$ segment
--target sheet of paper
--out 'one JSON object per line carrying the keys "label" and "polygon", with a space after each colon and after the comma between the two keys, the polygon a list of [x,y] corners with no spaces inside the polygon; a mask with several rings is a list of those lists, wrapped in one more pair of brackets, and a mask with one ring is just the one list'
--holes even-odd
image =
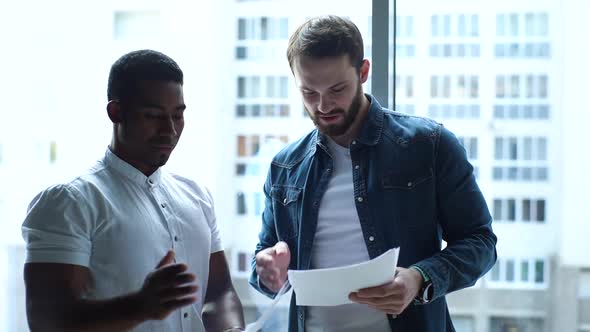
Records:
{"label": "sheet of paper", "polygon": [[266,321],[270,318],[282,296],[290,289],[290,285],[288,279],[286,282],[277,294],[266,310],[255,322],[251,323],[246,326],[245,332],[256,332],[260,330],[263,326]]}
{"label": "sheet of paper", "polygon": [[334,268],[307,270],[288,270],[288,279],[295,292],[297,305],[312,306],[332,306],[353,303],[347,298],[350,293],[363,288],[381,285],[391,280],[395,273],[399,252],[399,248],[394,248],[375,258],[369,261],[357,264]]}

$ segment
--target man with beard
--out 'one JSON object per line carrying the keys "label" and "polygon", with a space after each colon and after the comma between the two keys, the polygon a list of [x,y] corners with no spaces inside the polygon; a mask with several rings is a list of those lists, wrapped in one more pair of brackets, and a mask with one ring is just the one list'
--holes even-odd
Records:
{"label": "man with beard", "polygon": [[[494,265],[496,239],[491,226],[491,216],[473,175],[473,169],[456,137],[441,125],[431,120],[390,111],[382,108],[374,97],[363,93],[362,85],[368,78],[370,63],[363,56],[363,41],[357,28],[349,19],[327,16],[310,19],[295,31],[289,41],[287,57],[306,110],[317,128],[278,153],[272,161],[264,189],[266,203],[250,284],[271,298],[285,284],[288,269],[300,270],[335,267],[364,262],[398,246],[400,251],[397,271],[386,284],[349,293],[351,304],[329,307],[298,307],[293,296],[289,316],[289,331],[454,331],[445,300],[447,293],[470,286]],[[441,249],[441,239],[448,243]]]}
{"label": "man with beard", "polygon": [[207,190],[189,179],[167,172],[163,168],[179,140],[184,127],[183,73],[174,60],[161,53],[149,50],[142,50],[125,54],[112,65],[109,77],[107,113],[113,125],[112,141],[103,158],[89,171],[67,183],[51,187],[38,195],[31,204],[22,228],[27,247],[24,277],[26,285],[27,316],[31,331],[243,331],[244,324],[241,304],[233,288],[217,228],[211,195]]}

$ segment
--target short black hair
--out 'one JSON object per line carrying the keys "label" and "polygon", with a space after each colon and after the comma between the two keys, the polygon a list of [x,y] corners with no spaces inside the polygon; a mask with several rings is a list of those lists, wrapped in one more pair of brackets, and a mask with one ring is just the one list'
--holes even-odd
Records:
{"label": "short black hair", "polygon": [[348,55],[351,63],[355,68],[360,69],[364,58],[364,48],[362,36],[358,28],[350,19],[343,17],[331,15],[312,17],[296,29],[296,30],[291,36],[288,43],[287,56],[291,69],[293,69],[293,63],[296,57],[301,55],[316,58],[334,57],[344,55]]}
{"label": "short black hair", "polygon": [[175,61],[166,55],[157,51],[146,49],[144,50],[139,50],[128,53],[119,58],[112,66],[109,74],[107,92],[108,101],[114,100],[127,101],[135,94],[139,82],[147,80],[174,82],[183,85],[183,72]]}

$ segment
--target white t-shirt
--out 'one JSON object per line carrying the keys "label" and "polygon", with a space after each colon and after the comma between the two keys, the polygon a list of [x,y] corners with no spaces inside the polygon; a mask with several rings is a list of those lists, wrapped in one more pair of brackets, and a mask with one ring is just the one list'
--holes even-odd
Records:
{"label": "white t-shirt", "polygon": [[[328,146],[334,162],[334,169],[327,189],[321,201],[318,218],[317,227],[311,253],[311,268],[324,268],[335,267],[364,262],[370,259],[363,236],[354,201],[354,190],[352,165],[348,148],[343,147],[328,138]],[[391,332],[386,313],[356,303],[337,306],[327,307],[308,307],[305,330],[312,332],[327,331],[350,332],[356,331]]]}
{"label": "white t-shirt", "polygon": [[147,321],[132,331],[204,331],[201,314],[208,279],[210,254],[222,250],[210,193],[190,180],[167,172],[161,168],[148,177],[107,149],[106,156],[87,173],[66,184],[53,186],[40,193],[32,202],[22,228],[23,237],[27,245],[26,263],[63,263],[89,267],[94,282],[87,296],[93,299],[106,299],[136,291],[143,285],[144,280],[170,248],[174,249],[176,262],[186,263],[190,271],[196,275],[199,286],[196,303],[175,311],[163,321]]}

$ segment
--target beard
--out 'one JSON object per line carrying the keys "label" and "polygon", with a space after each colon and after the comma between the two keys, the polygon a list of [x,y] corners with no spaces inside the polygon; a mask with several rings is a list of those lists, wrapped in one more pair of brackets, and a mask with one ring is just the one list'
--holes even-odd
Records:
{"label": "beard", "polygon": [[330,112],[330,114],[343,114],[344,116],[343,120],[340,123],[328,125],[322,125],[316,112],[315,116],[312,116],[313,113],[308,110],[305,106],[305,108],[319,132],[326,135],[331,136],[340,136],[346,133],[352,125],[358,114],[360,110],[361,100],[364,96],[360,84],[359,84],[355,95],[350,105],[346,111],[341,108],[337,108]]}

